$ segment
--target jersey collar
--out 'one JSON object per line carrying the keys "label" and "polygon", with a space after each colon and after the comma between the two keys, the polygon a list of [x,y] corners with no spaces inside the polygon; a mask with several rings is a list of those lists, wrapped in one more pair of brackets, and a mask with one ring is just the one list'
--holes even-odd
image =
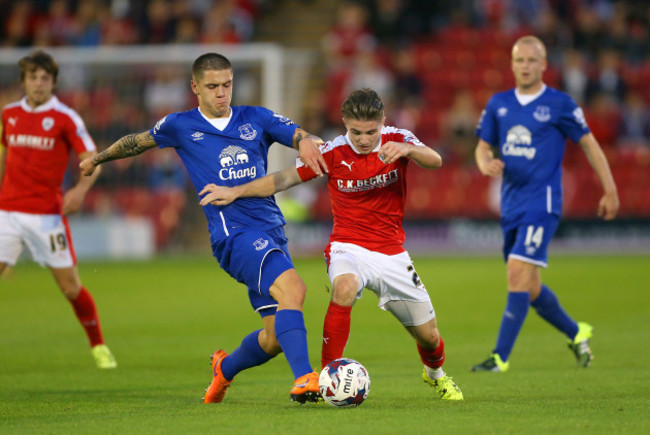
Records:
{"label": "jersey collar", "polygon": [[224,131],[230,122],[233,116],[233,110],[230,106],[230,112],[228,117],[224,118],[215,118],[211,119],[205,116],[201,111],[199,107],[197,107],[199,114],[208,122],[214,127],[220,131]]}
{"label": "jersey collar", "polygon": [[53,95],[49,100],[41,105],[34,108],[28,104],[26,96],[21,99],[20,102],[22,109],[28,112],[36,113],[45,112],[53,109],[59,102],[58,98]]}
{"label": "jersey collar", "polygon": [[529,95],[527,94],[520,94],[518,89],[516,87],[514,91],[515,95],[515,96],[520,104],[524,106],[530,103],[536,99],[544,93],[547,88],[547,87],[543,82],[542,84],[542,88],[537,93]]}
{"label": "jersey collar", "polygon": [[[349,133],[346,133],[345,136],[346,141],[352,150],[357,154],[361,154],[356,148],[353,144],[349,136]],[[379,143],[371,152],[371,153],[378,152],[381,147],[382,143],[381,139]]]}

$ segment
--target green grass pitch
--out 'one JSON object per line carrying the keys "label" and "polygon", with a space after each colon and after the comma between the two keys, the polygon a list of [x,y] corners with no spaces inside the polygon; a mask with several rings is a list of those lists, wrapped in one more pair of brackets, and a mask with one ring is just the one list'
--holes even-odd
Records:
{"label": "green grass pitch", "polygon": [[[240,374],[220,405],[202,405],[202,394],[210,379],[209,355],[217,346],[232,352],[246,333],[262,326],[258,317],[250,310],[243,286],[231,280],[211,258],[161,259],[149,262],[80,263],[82,279],[97,301],[105,337],[119,362],[117,371],[96,370],[83,331],[46,271],[31,263],[21,263],[0,284],[0,434],[189,433],[371,433],[375,434],[464,433],[650,433],[650,293],[648,256],[555,256],[543,274],[545,282],[558,293],[565,308],[579,320],[590,321],[596,327],[592,347],[596,357],[590,369],[578,369],[562,335],[540,320],[532,309],[512,355],[508,374],[470,373],[469,367],[485,358],[493,347],[505,299],[505,267],[498,257],[417,258],[414,265],[432,296],[447,354],[445,368],[465,393],[464,403],[446,403],[434,398],[431,389],[421,381],[421,365],[413,341],[391,315],[376,308],[376,296],[368,291],[352,312],[352,335],[344,355],[361,361],[369,371],[372,383],[368,400],[357,409],[337,409],[324,405],[297,405],[287,399],[293,378],[283,356]],[[319,365],[321,324],[329,298],[324,265],[321,259],[298,259],[295,265],[309,287],[305,308],[312,365]]]}

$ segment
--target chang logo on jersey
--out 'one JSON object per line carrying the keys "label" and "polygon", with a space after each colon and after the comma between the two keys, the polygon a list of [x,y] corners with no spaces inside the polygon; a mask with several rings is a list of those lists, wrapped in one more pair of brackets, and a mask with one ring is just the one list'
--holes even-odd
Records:
{"label": "chang logo on jersey", "polygon": [[55,144],[55,138],[44,137],[31,135],[21,134],[10,134],[6,136],[7,142],[9,146],[21,147],[30,148],[47,151],[52,150]]}
{"label": "chang logo on jersey", "polygon": [[254,179],[256,176],[256,166],[238,168],[237,166],[249,164],[249,157],[246,150],[236,145],[230,145],[221,152],[219,156],[219,162],[222,167],[219,171],[219,176],[221,180],[235,180],[249,177]]}
{"label": "chang logo on jersey", "polygon": [[532,135],[529,129],[521,125],[517,125],[509,129],[506,136],[506,142],[502,147],[502,155],[524,157],[530,160],[534,158],[536,153],[536,148],[530,146],[532,142]]}
{"label": "chang logo on jersey", "polygon": [[247,124],[240,126],[238,129],[240,133],[240,137],[245,140],[253,140],[257,136],[257,132],[252,126],[249,122]]}
{"label": "chang logo on jersey", "polygon": [[394,183],[398,180],[398,170],[394,169],[384,174],[380,174],[366,179],[358,180],[346,180],[340,179],[336,180],[338,190],[342,192],[355,192],[366,191],[374,189],[386,187]]}

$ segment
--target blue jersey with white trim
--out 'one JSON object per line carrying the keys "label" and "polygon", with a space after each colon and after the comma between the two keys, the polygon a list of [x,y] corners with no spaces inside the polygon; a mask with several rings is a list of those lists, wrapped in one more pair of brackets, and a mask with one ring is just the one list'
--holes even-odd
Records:
{"label": "blue jersey with white trim", "polygon": [[576,143],[586,134],[590,132],[582,110],[570,96],[553,88],[547,87],[538,97],[523,106],[519,101],[514,89],[496,94],[490,99],[481,116],[476,133],[478,137],[498,149],[498,154],[505,164],[501,194],[501,216],[506,217],[544,212],[560,215],[562,208],[562,174],[561,167],[567,137]]}
{"label": "blue jersey with white trim", "polygon": [[[291,120],[265,108],[250,106],[233,106],[231,119],[225,129],[221,131],[212,125],[197,108],[188,111],[172,113],[161,119],[150,131],[159,147],[173,147],[182,160],[198,194],[206,184],[212,183],[230,187],[246,183],[266,175],[268,152],[271,145],[276,142],[290,146],[297,126]],[[238,228],[253,228],[264,231],[283,226],[286,222],[273,196],[261,198],[241,198],[225,206],[208,205],[203,207],[208,223],[212,243],[223,239]]]}

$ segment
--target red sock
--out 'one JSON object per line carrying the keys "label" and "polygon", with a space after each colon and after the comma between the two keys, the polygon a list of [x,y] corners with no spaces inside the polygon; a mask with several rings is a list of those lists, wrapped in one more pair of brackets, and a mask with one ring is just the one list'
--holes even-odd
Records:
{"label": "red sock", "polygon": [[104,342],[94,301],[90,293],[82,286],[80,293],[74,301],[70,301],[77,317],[84,328],[88,337],[91,347],[99,344],[103,344]]}
{"label": "red sock", "polygon": [[445,359],[444,347],[444,343],[441,336],[440,338],[439,345],[434,349],[426,349],[417,344],[418,351],[421,359],[424,365],[431,368],[436,369],[440,368],[443,364]]}
{"label": "red sock", "polygon": [[347,307],[331,302],[330,303],[325,318],[323,331],[322,357],[321,362],[323,367],[333,360],[342,357],[344,349],[348,340],[350,331],[351,313],[352,306]]}

